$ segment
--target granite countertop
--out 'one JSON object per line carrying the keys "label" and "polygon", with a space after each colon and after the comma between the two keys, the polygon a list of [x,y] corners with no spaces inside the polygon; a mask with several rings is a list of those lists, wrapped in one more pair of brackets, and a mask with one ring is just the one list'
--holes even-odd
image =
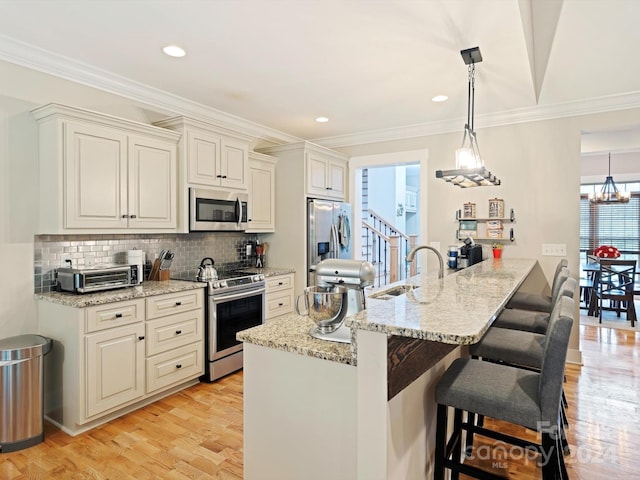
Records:
{"label": "granite countertop", "polygon": [[[400,283],[412,284],[420,287],[399,296],[383,300],[375,299],[375,292],[369,292],[367,309],[345,319],[345,325],[351,328],[384,332],[388,334],[460,345],[475,343],[479,341],[502,308],[532,270],[536,263],[534,259],[504,259],[498,260],[489,259],[440,279],[431,276],[425,279],[419,275]],[[379,290],[386,291],[394,285]]]}
{"label": "granite countertop", "polygon": [[355,365],[355,358],[350,344],[320,340],[310,336],[308,332],[314,326],[314,322],[308,317],[295,314],[290,314],[269,321],[263,325],[255,327],[239,332],[236,338],[241,341],[271,348],[351,365]]}
{"label": "granite countertop", "polygon": [[[475,343],[479,340],[512,295],[535,266],[536,261],[531,259],[490,259],[440,279],[432,274],[414,276],[407,280],[375,289],[366,289],[367,309],[345,319],[344,324],[352,330],[352,345],[314,339],[307,334],[313,323],[308,317],[292,314],[239,333],[236,337],[241,341],[352,365],[356,364],[355,358],[357,349],[355,332],[359,329],[382,332],[387,334],[428,340],[459,345]],[[382,295],[385,299],[374,298],[380,294],[402,284],[416,285],[416,289],[399,296]]]}
{"label": "granite countertop", "polygon": [[250,274],[262,274],[266,277],[268,277],[287,274],[291,273],[295,273],[295,270],[291,268],[269,267],[262,268],[250,267],[246,267],[248,268],[243,268],[238,271]]}
{"label": "granite countertop", "polygon": [[122,288],[93,293],[77,294],[66,292],[51,292],[40,294],[35,294],[36,299],[78,308],[129,300],[139,298],[164,294],[191,290],[206,287],[205,283],[177,280],[168,280],[166,281],[145,281],[140,286]]}

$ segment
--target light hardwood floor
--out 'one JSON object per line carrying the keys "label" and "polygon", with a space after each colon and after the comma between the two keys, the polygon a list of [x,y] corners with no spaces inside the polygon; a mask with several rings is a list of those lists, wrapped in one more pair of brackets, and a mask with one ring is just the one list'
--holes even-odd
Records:
{"label": "light hardwood floor", "polygon": [[[77,437],[71,437],[47,425],[45,443],[18,452],[0,454],[0,480],[27,479],[242,479],[242,371],[210,384],[202,383]],[[566,461],[571,479],[589,480],[635,478],[640,470],[640,459],[635,450],[640,441],[640,381],[636,372],[640,372],[640,333],[591,327],[580,327],[584,363],[582,367],[568,365],[565,391],[569,402],[568,415],[570,423],[568,438],[573,452]],[[495,458],[482,464],[511,479],[541,478],[534,460],[506,458],[496,463]],[[528,435],[532,433],[501,423],[502,431]]]}

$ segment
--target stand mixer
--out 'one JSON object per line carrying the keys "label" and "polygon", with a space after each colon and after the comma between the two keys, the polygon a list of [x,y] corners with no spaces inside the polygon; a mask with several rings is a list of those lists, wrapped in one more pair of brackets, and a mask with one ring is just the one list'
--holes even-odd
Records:
{"label": "stand mixer", "polygon": [[[344,317],[356,314],[366,308],[364,288],[373,284],[375,277],[375,268],[371,263],[359,260],[327,259],[318,263],[315,272],[316,286],[329,288],[336,286],[341,286],[347,288],[347,311]],[[315,327],[310,330],[310,335],[316,338],[345,343],[350,343],[350,329],[342,325],[338,329],[330,333],[322,333]]]}

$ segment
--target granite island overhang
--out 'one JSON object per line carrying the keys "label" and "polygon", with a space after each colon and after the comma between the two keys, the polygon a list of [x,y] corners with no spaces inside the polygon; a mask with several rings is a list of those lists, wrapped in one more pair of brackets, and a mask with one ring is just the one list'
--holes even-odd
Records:
{"label": "granite island overhang", "polygon": [[[314,339],[307,334],[313,323],[306,317],[291,315],[239,333],[237,338],[244,342],[244,403],[245,478],[359,479],[367,480],[393,478],[422,479],[431,477],[435,418],[433,388],[444,371],[454,359],[464,354],[463,346],[478,341],[513,294],[538,265],[533,259],[489,259],[441,279],[424,274],[368,292],[367,309],[344,320],[351,331],[352,344],[342,344]],[[404,294],[389,298],[384,292],[400,284],[413,285]]]}

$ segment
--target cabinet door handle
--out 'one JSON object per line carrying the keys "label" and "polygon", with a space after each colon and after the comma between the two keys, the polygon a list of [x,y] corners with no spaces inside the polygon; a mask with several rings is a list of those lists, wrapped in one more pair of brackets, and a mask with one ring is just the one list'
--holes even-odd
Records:
{"label": "cabinet door handle", "polygon": [[177,306],[181,306],[182,302],[181,304],[181,301],[177,301],[179,302],[175,302],[176,307]]}
{"label": "cabinet door handle", "polygon": [[281,286],[283,285],[283,282],[279,282],[278,285]]}
{"label": "cabinet door handle", "polygon": [[176,335],[179,335],[183,332],[181,330],[176,330]]}
{"label": "cabinet door handle", "polygon": [[138,336],[139,341],[140,340],[144,340],[145,338],[145,336]]}
{"label": "cabinet door handle", "polygon": [[278,304],[280,307],[284,305],[283,303],[280,303]]}
{"label": "cabinet door handle", "polygon": [[225,175],[221,177],[224,179],[225,179],[228,177]]}
{"label": "cabinet door handle", "polygon": [[222,178],[222,175],[216,175],[216,178]]}
{"label": "cabinet door handle", "polygon": [[333,190],[333,188],[331,187],[326,187],[326,190]]}
{"label": "cabinet door handle", "polygon": [[138,217],[134,214],[129,216],[131,217],[129,218],[134,219]]}
{"label": "cabinet door handle", "polygon": [[177,364],[176,367],[178,369],[182,368],[182,365],[181,364]]}
{"label": "cabinet door handle", "polygon": [[128,218],[130,217],[126,214],[122,214],[121,217],[124,218]]}
{"label": "cabinet door handle", "polygon": [[123,316],[123,314],[121,313],[116,313],[115,316],[115,318],[122,318]]}

